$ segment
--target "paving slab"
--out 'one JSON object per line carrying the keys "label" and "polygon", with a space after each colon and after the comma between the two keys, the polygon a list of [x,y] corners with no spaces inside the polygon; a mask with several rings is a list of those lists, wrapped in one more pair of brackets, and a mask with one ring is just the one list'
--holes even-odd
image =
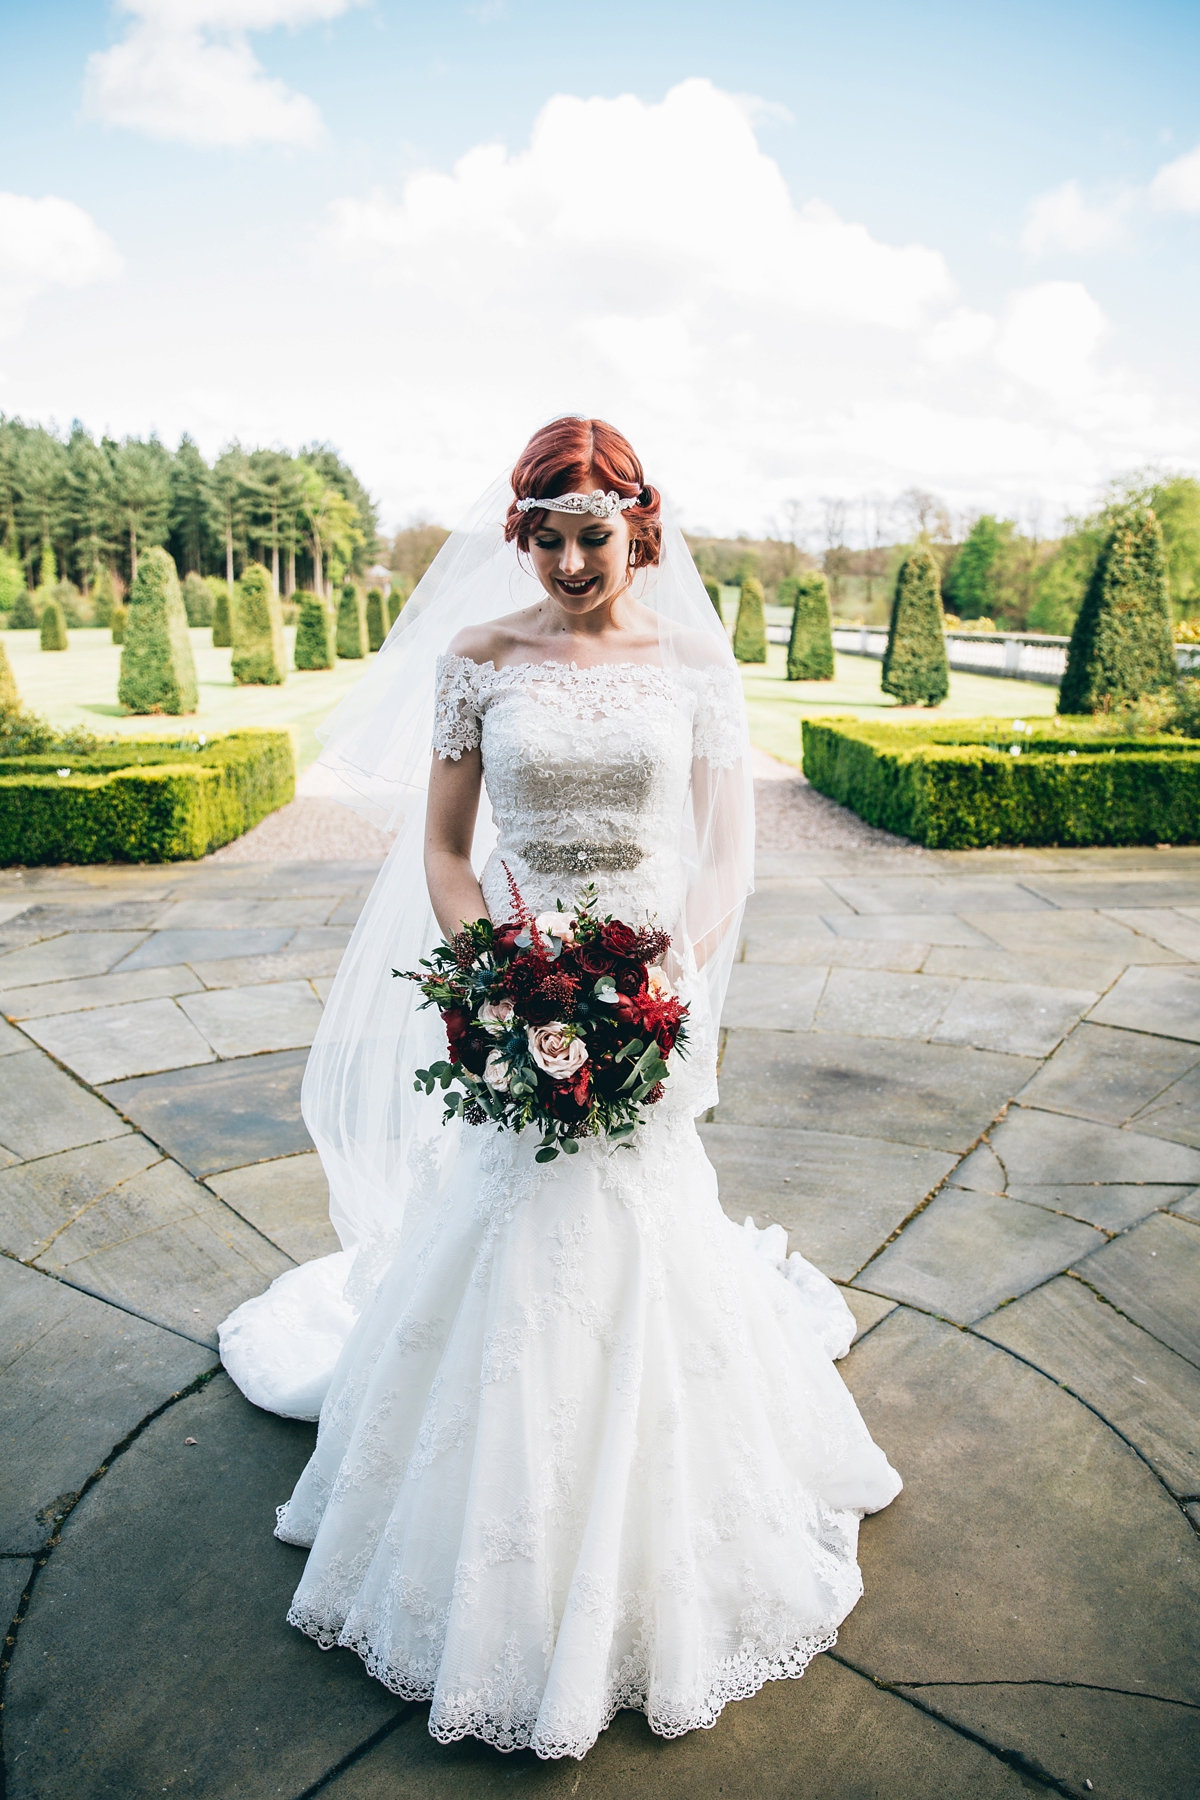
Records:
{"label": "paving slab", "polygon": [[5,1717],[10,1800],[138,1800],[160,1792],[198,1797],[297,1795],[394,1716],[401,1705],[347,1653],[325,1654],[284,1620],[305,1554],[273,1538],[274,1507],[287,1497],[314,1445],[314,1428],[258,1412],[219,1374],[198,1393],[173,1405],[135,1440],[75,1509],[35,1586],[9,1671]]}
{"label": "paving slab", "polygon": [[1033,914],[973,911],[964,915],[965,921],[983,938],[991,940],[1007,951],[1018,953],[1082,955],[1100,959],[1114,958],[1126,966],[1138,964],[1168,964],[1178,962],[1178,954],[1120,924],[1113,918],[1100,912],[1050,911]]}
{"label": "paving slab", "polygon": [[705,1149],[716,1169],[722,1206],[738,1225],[750,1214],[760,1228],[777,1222],[789,1233],[789,1249],[797,1250],[832,1278],[847,1282],[940,1182],[953,1162],[952,1154],[825,1132],[790,1129],[762,1130],[717,1122],[699,1126]]}
{"label": "paving slab", "polygon": [[1200,1065],[1200,1051],[1185,1043],[1143,1034],[1132,1038],[1128,1032],[1089,1021],[1081,1022],[1047,1063],[1034,1076],[1018,1098],[1023,1105],[1064,1112],[1117,1125],[1125,1124],[1191,1069]]}
{"label": "paving slab", "polygon": [[826,971],[822,968],[793,967],[741,963],[733,967],[721,1021],[725,1028],[806,1031],[811,1028],[816,1007],[826,980]]}
{"label": "paving slab", "polygon": [[1200,1189],[1196,1189],[1190,1194],[1183,1197],[1172,1205],[1171,1210],[1179,1215],[1200,1224]]}
{"label": "paving slab", "polygon": [[77,1011],[175,995],[198,990],[202,985],[199,977],[185,966],[176,965],[124,974],[111,974],[0,991],[0,1012],[14,1020],[34,1019],[57,1013]]}
{"label": "paving slab", "polygon": [[930,1039],[954,998],[958,985],[956,981],[917,974],[909,975],[878,970],[832,968],[814,1020],[816,1030],[889,1039]]}
{"label": "paving slab", "polygon": [[1134,1321],[1191,1362],[1200,1367],[1200,1227],[1170,1213],[1156,1213],[1130,1231],[1074,1265],[1077,1274]]}
{"label": "paving slab", "polygon": [[830,1033],[806,1035],[776,1032],[730,1033],[721,1067],[721,1103],[714,1116],[720,1123],[820,1130],[889,1140],[919,1148],[965,1151],[1029,1077],[1034,1066],[1029,1059],[908,1041],[900,1055],[890,1042]]}
{"label": "paving slab", "polygon": [[206,1183],[229,1206],[298,1263],[339,1251],[340,1243],[329,1218],[328,1184],[317,1153],[309,1152],[210,1175]]}
{"label": "paving slab", "polygon": [[756,882],[755,890],[747,902],[746,917],[761,926],[769,923],[786,926],[802,918],[818,919],[828,914],[849,914],[854,908],[839,897],[833,886],[827,880],[765,878]]}
{"label": "paving slab", "polygon": [[518,1791],[556,1800],[703,1800],[719,1795],[722,1800],[860,1800],[947,1800],[948,1796],[1001,1800],[1029,1795],[1031,1787],[1021,1775],[983,1747],[931,1717],[929,1711],[883,1691],[831,1657],[817,1657],[801,1681],[773,1682],[748,1701],[727,1706],[714,1727],[670,1741],[654,1737],[641,1714],[621,1712],[583,1761],[542,1762],[530,1751],[504,1755],[472,1740],[442,1747],[428,1736],[426,1706],[410,1708],[395,1731],[320,1791],[332,1800],[482,1800]]}
{"label": "paving slab", "polygon": [[15,1617],[23,1593],[36,1566],[33,1557],[13,1556],[0,1556],[0,1612],[6,1635],[8,1635],[8,1625]]}
{"label": "paving slab", "polygon": [[974,1329],[982,1336],[1020,1355],[1084,1400],[1141,1452],[1177,1498],[1200,1493],[1200,1371],[1109,1305],[1078,1280],[1062,1276],[980,1322]]}
{"label": "paving slab", "polygon": [[1200,1043],[1200,983],[1181,980],[1177,969],[1130,968],[1093,1010],[1091,1017],[1098,1023]]}
{"label": "paving slab", "polygon": [[1146,1464],[1085,1406],[1050,1380],[1006,1352],[954,1327],[901,1307],[871,1331],[839,1365],[870,1429],[904,1479],[905,1489],[886,1511],[865,1522],[859,1546],[866,1596],[842,1628],[838,1653],[879,1680],[903,1684],[1048,1681],[1146,1692],[1195,1705],[1200,1699],[1200,1663],[1195,1655],[1195,1622],[1200,1601],[1200,1540]]}
{"label": "paving slab", "polygon": [[290,948],[275,955],[243,958],[233,957],[193,963],[190,968],[199,979],[196,984],[210,990],[258,985],[281,981],[330,977],[336,975],[343,953],[341,948],[298,952]]}
{"label": "paving slab", "polygon": [[1195,1068],[1183,1076],[1135,1116],[1132,1122],[1139,1131],[1200,1149],[1200,1068]]}
{"label": "paving slab", "polygon": [[987,949],[934,946],[928,950],[923,966],[925,973],[999,983],[1024,983],[1039,987],[1075,989],[1101,994],[1117,979],[1126,965],[1117,956],[1101,957],[1070,953],[1020,952],[989,945]]}
{"label": "paving slab", "polygon": [[202,1036],[221,1057],[242,1057],[263,1052],[291,1049],[310,1045],[320,1022],[322,1007],[309,981],[303,980],[225,989],[184,997],[179,1005]]}
{"label": "paving slab", "polygon": [[99,931],[95,932],[70,932],[0,956],[0,988],[6,989],[105,973],[146,941],[146,932]]}
{"label": "paving slab", "polygon": [[102,1195],[77,1215],[36,1258],[36,1266],[193,1338],[215,1344],[218,1324],[242,1301],[261,1292],[294,1262],[176,1164],[164,1159]]}
{"label": "paving slab", "polygon": [[[271,1053],[113,1084],[101,1090],[110,1103],[197,1177],[217,1171],[313,1149],[300,1112],[300,1088],[308,1052],[301,1050]],[[0,1090],[0,1143],[4,1142],[3,1095]]]}
{"label": "paving slab", "polygon": [[1010,1185],[1007,1191],[1010,1198],[1066,1215],[1096,1226],[1107,1234],[1116,1234],[1124,1231],[1156,1211],[1169,1209],[1186,1191],[1177,1186],[1150,1184],[1076,1184],[1060,1183],[1043,1185]]}
{"label": "paving slab", "polygon": [[330,896],[311,896],[297,895],[284,898],[202,898],[189,896],[174,901],[159,913],[154,925],[161,930],[186,930],[294,927],[324,924],[335,903]]}
{"label": "paving slab", "polygon": [[1102,1183],[1179,1185],[1200,1182],[1200,1151],[1133,1130],[1033,1108],[1015,1104],[988,1135],[992,1150],[1005,1169],[1009,1187],[1042,1185]]}
{"label": "paving slab", "polygon": [[1020,913],[1051,910],[1051,903],[1032,890],[1025,882],[1008,875],[981,878],[959,877],[937,874],[899,874],[887,876],[830,876],[825,884],[858,914],[909,914],[918,913],[955,914],[978,911],[1008,911]]}
{"label": "paving slab", "polygon": [[853,1342],[857,1342],[860,1338],[877,1325],[895,1309],[897,1303],[887,1299],[844,1284],[839,1284],[841,1295],[855,1317],[856,1329]]}
{"label": "paving slab", "polygon": [[1099,1231],[1089,1225],[1001,1196],[950,1188],[943,1191],[862,1271],[859,1280],[862,1287],[964,1324],[971,1323],[1061,1271],[1105,1241]]}
{"label": "paving slab", "polygon": [[782,927],[775,931],[750,927],[743,938],[742,961],[747,964],[762,963],[881,969],[911,972],[921,969],[930,952],[928,945],[891,940],[879,941],[838,938],[818,921],[820,932],[808,932],[806,920],[804,931]]}
{"label": "paving slab", "polygon": [[29,1046],[28,1036],[16,1029],[5,1020],[0,1019],[0,1059],[27,1050]]}
{"label": "paving slab", "polygon": [[1001,1686],[953,1686],[902,1689],[945,1721],[987,1738],[1032,1768],[1044,1771],[1066,1792],[1083,1800],[1090,1794],[1128,1800],[1194,1800],[1200,1757],[1200,1711],[1138,1694],[1020,1683]]}
{"label": "paving slab", "polygon": [[24,1029],[33,1040],[91,1085],[212,1061],[217,1053],[172,998],[162,998],[27,1020]]}
{"label": "paving slab", "polygon": [[30,1159],[123,1135],[129,1127],[107,1106],[60,1069],[40,1050],[33,1047],[4,1061],[4,1079],[0,1084],[0,1142],[19,1159]]}
{"label": "paving slab", "polygon": [[959,986],[932,1038],[936,1041],[1037,1057],[1047,1057],[1097,997],[1094,991],[966,979]]}
{"label": "paving slab", "polygon": [[1110,915],[1129,928],[1152,938],[1177,954],[1194,962],[1200,962],[1200,921],[1169,908],[1126,908],[1111,910]]}
{"label": "paving slab", "polygon": [[1051,870],[1032,873],[1024,879],[1031,891],[1047,899],[1059,908],[1156,909],[1196,905],[1200,899],[1200,874],[1194,862],[1171,870],[1150,867],[1139,869],[1105,867],[1097,860],[1087,871],[1062,872]]}
{"label": "paving slab", "polygon": [[[283,950],[295,934],[291,927],[236,930],[158,930],[121,963],[122,972],[231,957],[267,955]],[[10,979],[5,972],[4,959],[0,959],[0,982],[7,986]]]}
{"label": "paving slab", "polygon": [[36,1551],[51,1538],[88,1478],[149,1413],[214,1365],[214,1353],[3,1257],[0,1261],[0,1540],[0,1551]]}
{"label": "paving slab", "polygon": [[0,1251],[27,1263],[46,1251],[65,1226],[107,1191],[126,1182],[161,1160],[161,1151],[138,1133],[127,1131],[121,1136],[100,1143],[40,1158],[0,1172]]}
{"label": "paving slab", "polygon": [[49,901],[33,904],[21,913],[21,921],[24,926],[42,928],[46,935],[59,932],[149,931],[162,910],[162,897],[115,899],[106,903],[91,893],[71,900]]}
{"label": "paving slab", "polygon": [[849,938],[882,942],[891,940],[932,945],[985,946],[989,941],[987,936],[965,920],[954,915],[906,913],[896,914],[825,916],[825,921],[837,935]]}

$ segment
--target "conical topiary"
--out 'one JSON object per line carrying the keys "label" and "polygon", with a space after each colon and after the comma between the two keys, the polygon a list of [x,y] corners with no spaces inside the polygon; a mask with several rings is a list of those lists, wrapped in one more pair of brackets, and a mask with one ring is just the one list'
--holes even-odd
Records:
{"label": "conical topiary", "polygon": [[395,622],[403,608],[411,591],[406,578],[399,578],[394,581],[391,589],[387,597],[387,609],[389,629]]}
{"label": "conical topiary", "polygon": [[22,715],[23,709],[16,683],[11,668],[5,647],[0,642],[0,722],[15,720]]}
{"label": "conical topiary", "polygon": [[904,704],[938,705],[949,693],[949,674],[945,646],[938,566],[931,552],[924,547],[912,550],[899,567],[881,681],[882,689]]}
{"label": "conical topiary", "polygon": [[10,614],[9,629],[29,630],[38,628],[39,615],[32,593],[25,587],[17,596]]}
{"label": "conical topiary", "polygon": [[188,572],[182,585],[182,594],[189,627],[211,627],[213,610],[213,592],[207,580],[196,572]]}
{"label": "conical topiary", "polygon": [[292,596],[299,606],[299,615],[293,657],[296,670],[326,670],[334,667],[336,658],[334,623],[326,603],[315,594],[301,591]]}
{"label": "conical topiary", "polygon": [[366,655],[368,646],[365,612],[362,595],[354,585],[348,582],[343,587],[337,615],[336,652],[340,659],[360,659]]}
{"label": "conical topiary", "polygon": [[286,679],[286,661],[281,604],[273,588],[270,572],[262,564],[250,563],[241,577],[233,621],[232,672],[235,683],[242,685],[279,685]]}
{"label": "conical topiary", "polygon": [[57,600],[49,600],[43,608],[39,624],[41,650],[46,651],[66,651],[69,647],[66,620],[63,608]]}
{"label": "conical topiary", "polygon": [[382,591],[376,588],[369,590],[366,599],[366,619],[369,647],[371,651],[379,651],[387,635],[388,624]]}
{"label": "conical topiary", "polygon": [[737,619],[734,633],[733,646],[736,662],[743,664],[761,664],[767,662],[767,644],[765,624],[763,587],[755,576],[746,576],[741,585]]}
{"label": "conical topiary", "polygon": [[1177,677],[1162,530],[1152,509],[1133,506],[1116,514],[1072,631],[1058,705],[1060,714],[1087,714],[1176,685]]}
{"label": "conical topiary", "polygon": [[704,586],[707,594],[717,616],[723,622],[720,591],[719,585],[714,581],[705,579]]}
{"label": "conical topiary", "polygon": [[214,647],[231,647],[233,635],[232,630],[232,616],[234,608],[228,583],[222,579],[214,579],[210,583],[213,593],[212,642]]}
{"label": "conical topiary", "polygon": [[789,579],[780,586],[780,602],[793,605],[793,616],[787,656],[787,679],[791,681],[832,679],[836,670],[831,631],[832,625],[827,581],[823,572],[811,571]]}
{"label": "conical topiary", "polygon": [[111,606],[110,621],[111,639],[114,645],[123,645],[125,640],[125,633],[129,609],[124,603],[118,601]]}
{"label": "conical topiary", "polygon": [[111,627],[114,607],[120,604],[120,598],[114,582],[112,572],[106,567],[102,566],[97,572],[92,591],[92,598],[95,623],[98,627]]}
{"label": "conical topiary", "polygon": [[160,547],[148,548],[138,559],[138,574],[132,586],[124,637],[117,699],[133,713],[194,713],[198,704],[198,688],[186,617],[173,559]]}

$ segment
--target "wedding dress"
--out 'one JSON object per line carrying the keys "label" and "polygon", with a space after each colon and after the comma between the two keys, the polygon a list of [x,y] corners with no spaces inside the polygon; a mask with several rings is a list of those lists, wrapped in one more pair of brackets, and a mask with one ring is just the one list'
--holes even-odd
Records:
{"label": "wedding dress", "polygon": [[[689,1056],[672,1053],[665,1095],[627,1147],[584,1139],[576,1156],[536,1164],[537,1132],[441,1125],[438,1100],[419,1097],[424,1119],[405,1140],[406,1206],[391,1235],[357,1225],[344,1255],[295,1271],[226,1323],[221,1346],[232,1372],[259,1403],[302,1412],[306,1403],[279,1401],[298,1292],[323,1280],[332,1368],[313,1380],[324,1397],[316,1451],[279,1516],[277,1535],[311,1550],[288,1619],[324,1647],[347,1646],[397,1695],[432,1701],[429,1730],[443,1742],[472,1734],[505,1751],[529,1745],[542,1757],[583,1756],[620,1707],[638,1707],[665,1737],[713,1725],[722,1707],[774,1678],[800,1676],[861,1595],[856,1540],[861,1516],[885,1506],[901,1487],[832,1364],[850,1344],[854,1321],[834,1286],[787,1247],[782,1229],[739,1228],[725,1218],[694,1120],[716,1097],[717,1034],[687,915],[700,825],[686,823],[697,792],[743,760],[745,729],[739,680],[724,645],[712,657],[584,667],[551,662],[498,669],[449,655],[439,662],[433,746],[445,758],[480,746],[497,838],[480,879],[493,918],[511,916],[508,871],[535,913],[594,883],[599,910],[637,926],[653,921],[676,934],[676,983],[691,1007]],[[349,1178],[355,1132],[347,1126],[341,1147],[318,1141],[346,1213],[369,1180]],[[371,1276],[354,1307],[339,1312],[341,1283],[354,1256]],[[385,969],[371,990],[371,1005],[399,1004]],[[385,1038],[373,1027],[372,1052],[353,1068],[375,1067]],[[386,1079],[412,1089],[394,1054]]]}

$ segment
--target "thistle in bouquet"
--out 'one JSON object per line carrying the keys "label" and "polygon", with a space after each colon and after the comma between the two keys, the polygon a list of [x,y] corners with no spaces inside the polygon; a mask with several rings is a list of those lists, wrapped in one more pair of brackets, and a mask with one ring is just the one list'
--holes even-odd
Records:
{"label": "thistle in bouquet", "polygon": [[599,915],[594,887],[585,888],[570,911],[560,899],[554,911],[532,916],[509,873],[515,918],[501,925],[479,919],[436,947],[418,970],[403,973],[420,987],[424,1006],[437,1006],[447,1029],[448,1057],[416,1072],[415,1087],[429,1094],[441,1087],[446,1117],[518,1131],[532,1126],[541,1132],[538,1162],[577,1152],[580,1139],[602,1134],[613,1144],[627,1143],[650,1108],[663,1097],[673,1050],[685,1055],[687,1005],[678,999],[660,965],[671,940],[666,932]]}

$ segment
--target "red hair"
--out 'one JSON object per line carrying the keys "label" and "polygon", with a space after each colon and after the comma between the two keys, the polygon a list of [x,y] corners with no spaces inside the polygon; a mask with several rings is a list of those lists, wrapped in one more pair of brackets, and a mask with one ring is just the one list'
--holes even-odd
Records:
{"label": "red hair", "polygon": [[661,545],[660,494],[645,483],[641,464],[626,437],[603,420],[566,416],[545,425],[529,440],[512,473],[514,500],[505,519],[505,540],[515,540],[520,550],[528,550],[530,535],[541,528],[550,515],[542,508],[519,513],[515,501],[532,496],[555,498],[568,493],[591,491],[598,486],[604,492],[615,491],[623,498],[638,496],[638,505],[624,512],[633,548],[632,567],[639,568],[658,563]]}

